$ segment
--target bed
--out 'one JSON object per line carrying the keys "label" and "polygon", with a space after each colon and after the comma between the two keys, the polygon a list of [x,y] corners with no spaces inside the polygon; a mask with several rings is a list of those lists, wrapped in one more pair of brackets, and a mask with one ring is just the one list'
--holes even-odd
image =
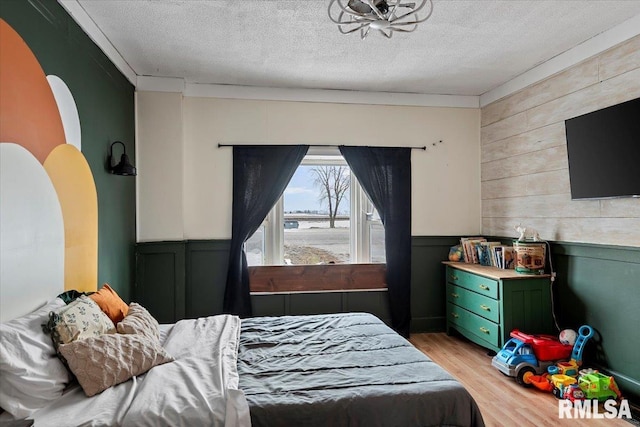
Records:
{"label": "bed", "polygon": [[250,407],[253,426],[279,425],[284,426],[477,426],[483,425],[481,414],[469,393],[449,374],[373,315],[365,313],[344,313],[327,315],[270,317],[247,319],[242,321],[238,367],[241,386]]}
{"label": "bed", "polygon": [[[339,426],[354,425],[377,426],[483,426],[483,420],[476,403],[460,383],[374,316],[366,313],[346,313],[329,315],[270,317],[242,319],[228,315],[183,320],[171,325],[160,325],[158,338],[162,348],[173,359],[89,397],[77,383],[66,385],[27,417],[37,426],[96,425],[122,426],[193,425],[229,426]],[[30,319],[19,326],[32,333],[22,353],[33,353],[33,346],[45,346],[47,337],[38,344],[38,325],[52,307],[48,305],[30,314]],[[7,363],[21,365],[5,348],[0,354],[0,369],[5,370]],[[7,329],[23,318],[2,323],[3,347],[7,347]],[[5,411],[0,417],[0,425],[15,421],[15,417]],[[58,307],[65,304],[56,298],[48,303]],[[10,381],[3,376],[1,389],[5,389]],[[37,374],[46,375],[46,365]],[[49,348],[49,357],[56,358]]]}

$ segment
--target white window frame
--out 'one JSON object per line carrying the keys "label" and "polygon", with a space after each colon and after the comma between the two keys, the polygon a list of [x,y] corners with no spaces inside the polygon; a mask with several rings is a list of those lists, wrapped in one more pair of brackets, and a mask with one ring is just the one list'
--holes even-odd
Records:
{"label": "white window frame", "polygon": [[[364,191],[353,173],[351,173],[350,194],[351,213],[350,218],[350,263],[371,263],[370,236],[370,226],[372,222],[374,209],[373,205],[368,199]],[[284,265],[284,194],[278,200],[263,222],[264,229],[263,256],[263,265]],[[300,165],[304,166],[325,165],[348,166],[338,149],[333,147],[311,147]]]}

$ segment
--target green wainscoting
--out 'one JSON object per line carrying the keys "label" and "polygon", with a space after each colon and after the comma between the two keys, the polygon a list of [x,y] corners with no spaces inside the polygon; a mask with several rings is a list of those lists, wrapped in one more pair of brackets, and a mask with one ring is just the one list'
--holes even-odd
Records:
{"label": "green wainscoting", "polygon": [[130,159],[135,165],[135,128],[134,87],[74,21],[57,1],[49,0],[1,0],[0,5],[0,15],[26,42],[47,75],[55,75],[64,80],[73,95],[80,119],[82,146],[81,150],[91,169],[96,186],[98,201],[98,285],[107,282],[128,302],[130,294],[135,275],[134,255],[136,206],[135,195],[135,178],[110,175],[105,166],[110,143],[118,139],[125,142]]}
{"label": "green wainscoting", "polygon": [[[181,318],[191,318],[221,313],[228,262],[229,240],[191,240],[185,241],[150,242],[137,244],[137,281],[134,293],[136,301],[144,305],[162,322],[172,322]],[[444,281],[444,269],[440,262],[447,257],[449,247],[459,239],[452,237],[413,237],[412,261],[413,331],[441,331],[445,330]],[[267,294],[252,295],[253,312],[257,316],[270,316],[359,311],[372,313],[389,323],[389,311],[386,291],[350,291],[346,292],[330,292]]]}
{"label": "green wainscoting", "polygon": [[171,323],[186,317],[185,302],[185,277],[186,273],[185,252],[186,242],[152,242],[150,243],[139,243],[136,247],[136,280],[133,292],[133,300],[144,306],[160,323]]}
{"label": "green wainscoting", "polygon": [[[555,310],[561,328],[577,328],[583,324],[590,324],[597,332],[597,338],[585,349],[585,363],[599,366],[614,374],[623,392],[637,402],[640,395],[640,366],[638,355],[640,344],[640,248],[631,248],[558,242],[552,244],[552,259],[557,278],[553,287]],[[136,295],[163,322],[169,322],[185,317],[196,317],[221,313],[228,259],[229,240],[138,243],[137,248],[138,272]],[[414,236],[412,240],[412,332],[443,332],[446,327],[445,267],[440,263],[447,258],[449,247],[458,243],[458,236]],[[355,311],[371,312],[387,322],[389,318],[386,291],[252,295],[252,302],[255,316],[270,316]]]}
{"label": "green wainscoting", "polygon": [[378,291],[321,292],[299,293],[265,294],[252,294],[252,305],[255,316],[303,315],[312,314],[320,314],[342,312],[366,312],[374,314],[388,324],[390,323],[386,290]]}
{"label": "green wainscoting", "polygon": [[558,276],[553,288],[556,299],[556,311],[560,328],[570,328],[575,329],[584,324],[590,325],[596,332],[593,342],[586,346],[584,359],[587,363],[601,367],[615,376],[616,380],[626,397],[640,403],[640,248],[569,243],[557,242],[552,245],[552,261]]}
{"label": "green wainscoting", "polygon": [[459,243],[459,237],[425,236],[413,236],[412,241],[411,307],[412,315],[411,332],[440,332],[446,330],[446,308],[445,267],[441,262],[448,259],[449,248]]}
{"label": "green wainscoting", "polygon": [[230,240],[218,240],[214,241],[186,241],[186,315],[190,318],[205,316],[215,313],[221,313],[223,309],[223,302],[230,246]]}

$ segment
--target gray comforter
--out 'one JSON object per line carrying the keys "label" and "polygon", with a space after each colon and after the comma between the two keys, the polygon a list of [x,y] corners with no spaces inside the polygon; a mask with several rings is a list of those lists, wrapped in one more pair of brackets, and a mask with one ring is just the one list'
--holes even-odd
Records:
{"label": "gray comforter", "polygon": [[374,316],[362,312],[330,315],[270,317],[246,319],[242,321],[238,362],[239,386],[244,392],[250,407],[252,426],[484,426],[482,417],[476,404],[465,388],[449,374]]}

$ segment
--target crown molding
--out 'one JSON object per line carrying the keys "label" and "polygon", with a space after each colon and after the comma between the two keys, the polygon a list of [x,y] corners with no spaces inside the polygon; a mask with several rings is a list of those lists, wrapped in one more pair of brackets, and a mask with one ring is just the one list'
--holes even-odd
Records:
{"label": "crown molding", "polygon": [[480,107],[483,107],[551,76],[596,55],[601,53],[640,34],[640,14],[585,41],[578,45],[525,72],[501,85],[485,93],[480,96]]}
{"label": "crown molding", "polygon": [[136,73],[102,32],[80,4],[77,0],[57,0],[74,20],[83,30],[88,36],[103,52],[131,83],[136,86],[138,77]]}
{"label": "crown molding", "polygon": [[479,108],[479,96],[435,95],[403,93],[311,89],[281,88],[229,85],[187,83],[183,78],[175,78],[144,76],[139,76],[137,80],[137,91],[180,92],[185,96],[230,99],[285,101],[356,104],[379,105],[416,106],[466,108]]}
{"label": "crown molding", "polygon": [[186,84],[184,79],[180,78],[166,77],[142,76],[138,76],[137,80],[136,89],[138,91],[174,92],[184,93]]}
{"label": "crown molding", "polygon": [[332,103],[380,105],[415,106],[467,108],[479,108],[479,96],[448,95],[405,93],[315,89],[278,88],[228,85],[200,84],[186,83],[185,96],[262,100]]}

